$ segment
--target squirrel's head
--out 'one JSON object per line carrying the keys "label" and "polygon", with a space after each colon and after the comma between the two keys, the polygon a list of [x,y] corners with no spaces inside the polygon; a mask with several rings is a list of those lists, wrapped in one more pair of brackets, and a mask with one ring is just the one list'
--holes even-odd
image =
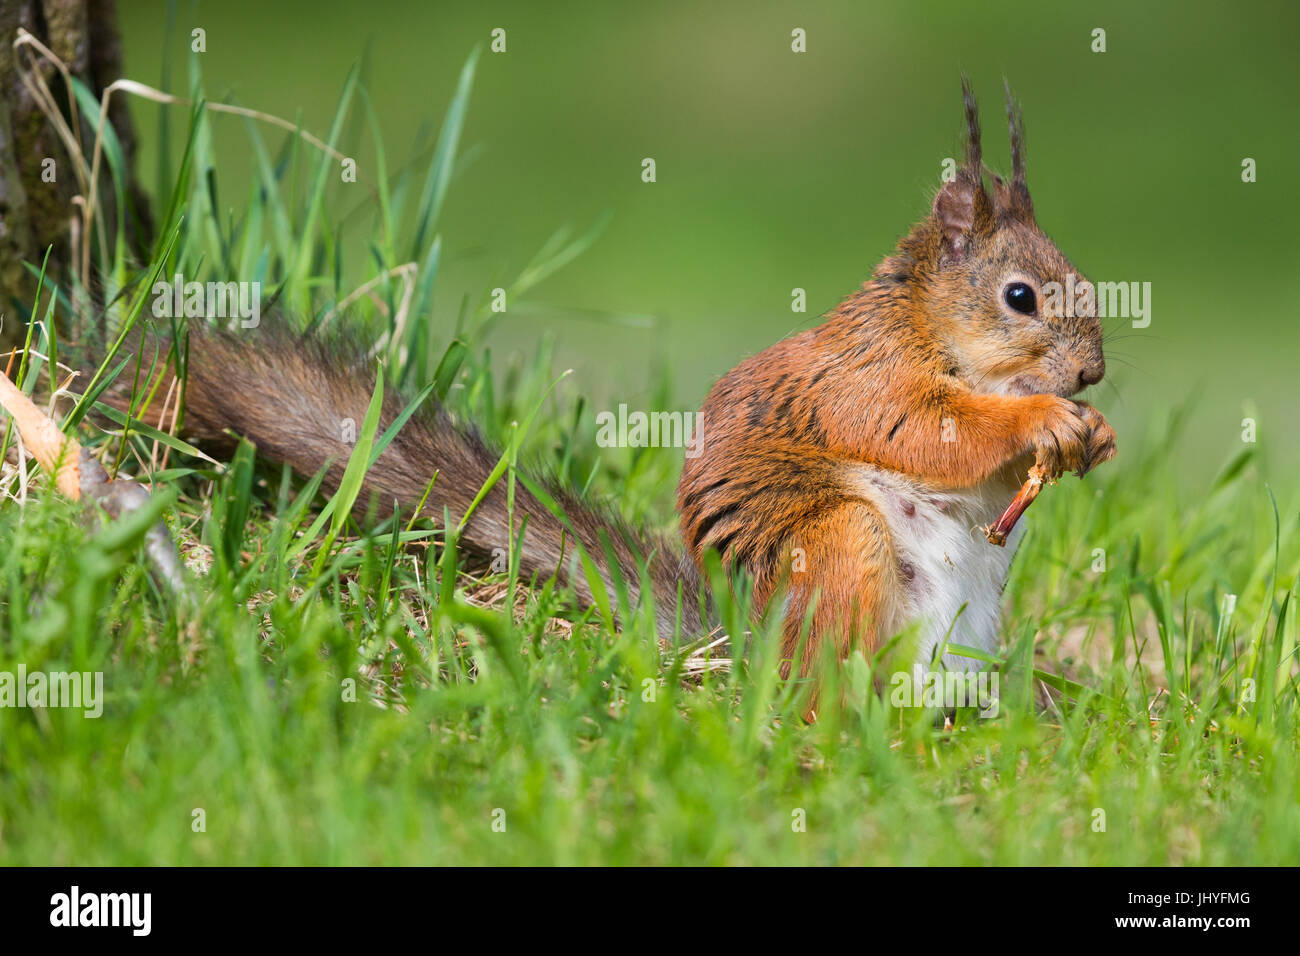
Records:
{"label": "squirrel's head", "polygon": [[[954,372],[975,391],[1008,394],[1052,393],[1067,397],[1101,380],[1105,370],[1101,327],[1093,309],[1063,306],[1087,282],[1037,225],[1025,175],[1024,128],[1020,110],[1007,89],[1006,100],[1011,142],[1012,174],[1008,182],[982,166],[978,110],[968,83],[963,79],[967,143],[965,156],[954,177],[939,190],[931,213],[901,242],[897,255],[883,263],[875,278],[905,286],[907,297],[939,341]],[[983,184],[986,170],[994,187],[991,196]]]}

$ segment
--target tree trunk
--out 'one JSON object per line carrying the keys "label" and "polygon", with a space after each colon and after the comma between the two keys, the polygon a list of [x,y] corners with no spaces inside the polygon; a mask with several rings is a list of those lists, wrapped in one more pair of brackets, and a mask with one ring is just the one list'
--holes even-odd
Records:
{"label": "tree trunk", "polygon": [[[37,284],[24,262],[39,266],[50,248],[48,273],[57,281],[66,281],[73,258],[71,222],[80,214],[74,199],[80,192],[67,150],[18,73],[20,63],[30,58],[13,47],[20,26],[52,51],[92,91],[98,101],[106,85],[121,77],[121,40],[116,27],[115,0],[0,0],[0,315],[4,316],[0,345],[7,349],[22,339]],[[139,251],[148,240],[152,228],[143,194],[133,180],[127,185],[127,210],[114,209],[114,193],[107,164],[102,161],[97,200],[111,236],[118,216],[124,214],[131,246]],[[134,168],[135,139],[124,97],[117,93],[110,102],[109,120],[122,144],[128,172]],[[66,120],[70,93],[54,65],[37,58],[35,62]],[[88,164],[95,139],[91,125],[79,110],[82,138]]]}

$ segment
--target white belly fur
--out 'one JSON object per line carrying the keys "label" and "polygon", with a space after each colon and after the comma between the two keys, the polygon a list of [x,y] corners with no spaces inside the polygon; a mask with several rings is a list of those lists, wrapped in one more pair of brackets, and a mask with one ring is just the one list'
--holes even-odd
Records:
{"label": "white belly fur", "polygon": [[[994,546],[986,538],[982,528],[996,520],[1015,493],[1015,484],[998,479],[976,488],[953,491],[938,490],[892,471],[861,465],[854,472],[853,488],[876,505],[889,528],[900,564],[913,572],[902,603],[900,631],[915,626],[917,639],[912,663],[928,669],[936,648],[945,640],[995,653],[999,648],[998,627],[1001,592],[1024,527],[1022,520],[1012,532],[1005,547]],[[947,670],[970,671],[983,669],[981,662],[947,653],[942,659]]]}

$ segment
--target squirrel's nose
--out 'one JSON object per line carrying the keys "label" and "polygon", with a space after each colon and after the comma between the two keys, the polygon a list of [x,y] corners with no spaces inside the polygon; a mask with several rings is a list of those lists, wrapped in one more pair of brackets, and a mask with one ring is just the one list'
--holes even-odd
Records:
{"label": "squirrel's nose", "polygon": [[1086,367],[1080,370],[1079,377],[1079,389],[1093,385],[1101,381],[1104,375],[1104,365],[1099,363],[1098,365]]}

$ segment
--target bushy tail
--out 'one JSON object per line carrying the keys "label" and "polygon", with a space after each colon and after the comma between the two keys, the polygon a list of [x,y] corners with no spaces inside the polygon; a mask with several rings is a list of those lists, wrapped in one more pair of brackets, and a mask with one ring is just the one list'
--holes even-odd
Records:
{"label": "bushy tail", "polygon": [[[222,331],[199,321],[190,324],[184,394],[182,435],[202,447],[213,449],[229,444],[228,431],[248,439],[263,457],[309,477],[329,464],[323,483],[331,492],[339,485],[353,447],[345,441],[349,420],[359,430],[374,391],[375,377],[364,357],[343,343],[296,337],[279,322],[268,320],[254,330]],[[595,601],[584,572],[573,573],[574,537],[597,567],[611,601],[616,593],[610,564],[616,565],[635,604],[641,590],[638,559],[647,562],[661,636],[673,633],[680,585],[682,634],[699,633],[698,573],[674,542],[637,533],[614,515],[598,512],[557,488],[552,494],[569,526],[518,483],[514,503],[515,532],[526,515],[528,519],[518,563],[523,577],[545,579],[558,570],[587,605]],[[446,506],[455,525],[461,521],[500,459],[472,429],[457,425],[431,397],[408,420],[367,475],[362,494],[390,509],[395,502],[406,516],[414,513],[437,471],[424,512],[440,524]],[[462,548],[483,557],[506,552],[510,538],[505,481],[501,479],[475,508],[459,540]],[[380,435],[407,406],[400,396],[385,394]],[[168,369],[156,394],[163,397],[174,384]],[[143,353],[146,372],[155,352],[154,342],[147,340]],[[123,408],[129,397],[120,391],[104,399]],[[129,365],[117,382],[132,383],[135,370]],[[161,428],[156,415],[148,411],[143,418]]]}

